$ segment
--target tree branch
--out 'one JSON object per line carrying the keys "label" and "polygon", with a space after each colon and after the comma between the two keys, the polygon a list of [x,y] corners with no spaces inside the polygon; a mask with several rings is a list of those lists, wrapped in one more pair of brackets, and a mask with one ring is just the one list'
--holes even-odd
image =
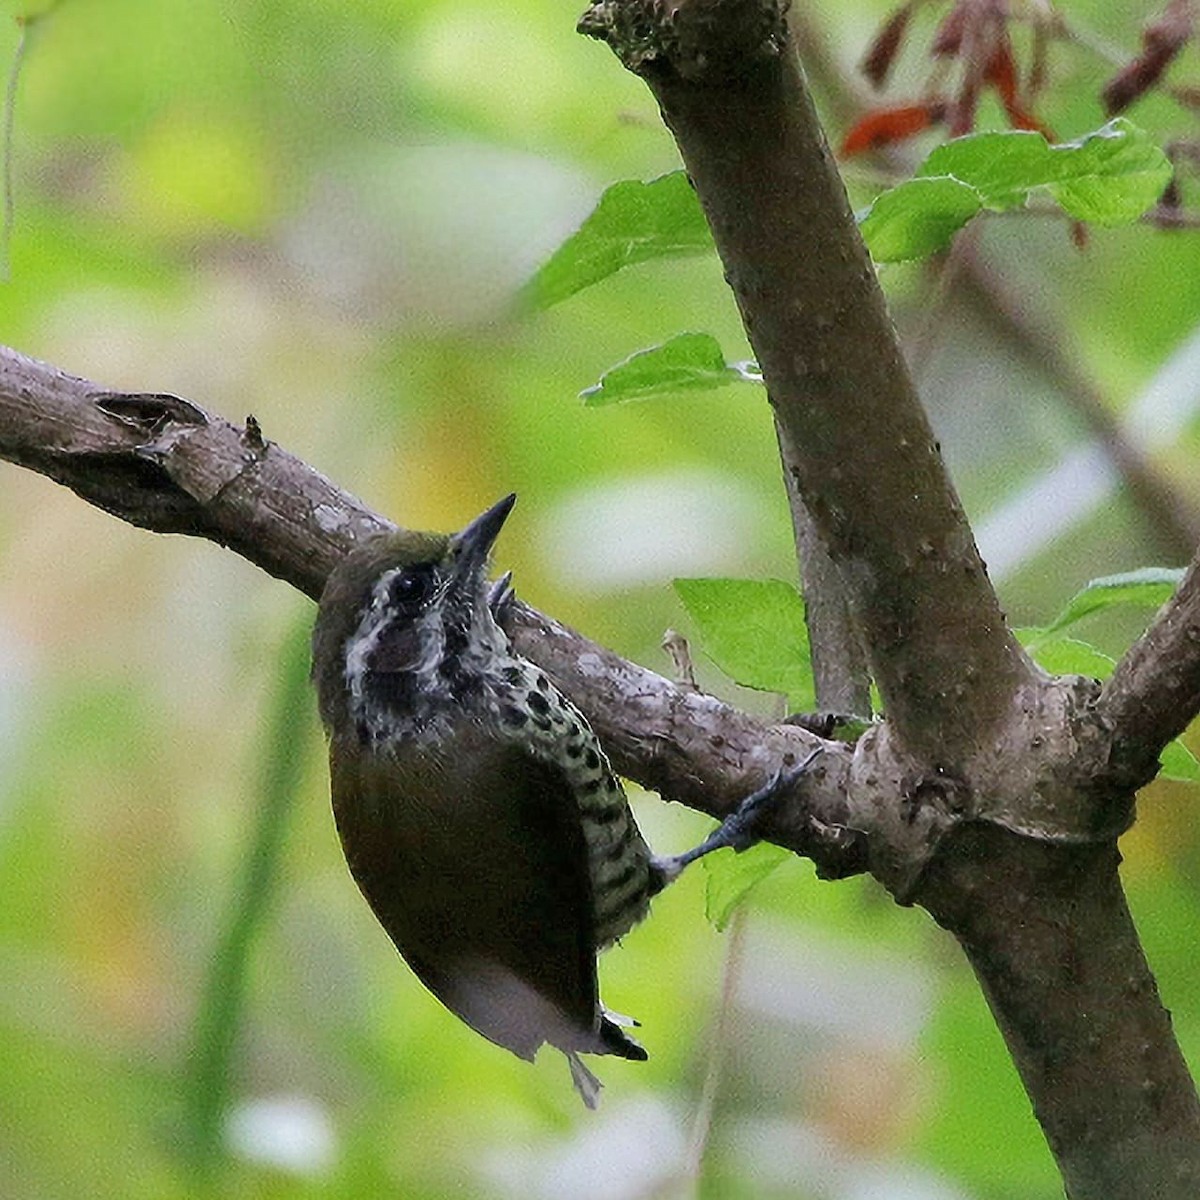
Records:
{"label": "tree branch", "polygon": [[[685,152],[795,459],[790,475],[852,601],[890,714],[851,749],[790,727],[768,727],[708,696],[682,690],[518,602],[506,623],[518,649],[546,669],[590,718],[621,773],[718,816],[781,765],[823,746],[798,800],[778,813],[769,834],[833,875],[868,868],[905,902],[920,902],[959,938],[981,980],[1075,1197],[1193,1196],[1200,1173],[1200,1111],[1124,906],[1116,870],[1115,837],[1128,818],[1138,759],[1114,778],[1112,729],[1135,744],[1144,723],[1160,733],[1173,701],[1155,699],[1156,671],[1175,654],[1185,665],[1167,692],[1194,708],[1197,633],[1193,577],[1123,664],[1098,703],[1090,680],[1048,680],[1032,669],[1009,635],[903,365],[878,291],[793,58],[787,53],[782,0],[600,0],[586,20],[648,78]],[[210,537],[315,597],[333,566],[354,542],[389,524],[248,425],[242,430],[175,396],[110,393],[9,351],[0,351],[0,456],[45,473],[110,512],[148,529]]]}
{"label": "tree branch", "polygon": [[[1103,444],[1144,521],[1147,535],[1165,553],[1177,559],[1188,558],[1200,538],[1200,512],[1125,432],[1096,385],[1062,349],[1059,325],[1048,313],[1029,313],[1029,298],[1012,293],[1000,275],[980,256],[977,238],[965,231],[956,240],[951,257],[952,279],[938,279],[933,310],[942,308],[962,287],[977,306],[980,316],[1052,378],[1067,405]],[[789,21],[808,76],[821,87],[825,103],[842,125],[855,118],[875,100],[857,78],[844,73],[831,49],[830,42],[806,8],[792,8]],[[894,151],[880,154],[880,159],[896,159],[888,173],[896,183],[911,173],[912,162],[906,167]],[[1170,214],[1150,214],[1144,220],[1169,228]],[[1060,208],[1047,214],[1063,220]]]}
{"label": "tree branch", "polygon": [[357,540],[391,525],[277,445],[264,440],[251,417],[243,430],[187,401],[168,395],[114,393],[0,346],[0,457],[48,476],[99,507],[132,524],[155,532],[200,535],[230,548],[316,600],[332,567]]}
{"label": "tree branch", "polygon": [[1097,716],[1109,727],[1113,740],[1112,765],[1115,776],[1144,774],[1156,768],[1159,753],[1170,740],[1179,735],[1200,712],[1200,554],[1193,561],[1179,587],[1144,634],[1121,658],[1097,701]]}
{"label": "tree branch", "polygon": [[[0,346],[0,457],[47,475],[117,517],[151,531],[202,536],[231,549],[316,600],[333,566],[361,539],[394,526],[263,435],[252,417],[242,429],[186,400],[171,395],[113,392]],[[780,844],[814,858],[824,874],[841,875],[865,869],[861,846],[849,845],[842,828],[850,822],[845,783],[849,749],[789,726],[770,727],[708,695],[682,689],[517,601],[505,619],[517,650],[539,663],[587,714],[620,773],[681,802],[720,818],[780,766],[794,764],[818,744],[828,747],[804,782],[804,801],[781,806],[765,832]]]}
{"label": "tree branch", "polygon": [[1012,697],[1033,669],[1007,628],[905,366],[884,300],[787,37],[784,0],[705,0],[661,5],[652,0],[600,0],[584,16],[580,30],[605,40],[651,87],[697,190],[779,422],[796,454],[789,472],[846,586],[890,721],[915,755],[957,770],[1008,715]]}
{"label": "tree branch", "polygon": [[870,674],[860,632],[850,609],[845,586],[796,485],[798,463],[789,439],[777,421],[776,426],[804,598],[817,713],[871,716]]}
{"label": "tree branch", "polygon": [[1064,352],[1060,338],[1050,331],[1056,326],[1045,314],[1029,312],[1030,300],[1016,294],[972,246],[959,257],[957,282],[985,320],[1057,386],[1067,406],[1102,445],[1123,481],[1142,520],[1146,538],[1177,563],[1187,558],[1200,540],[1200,516],[1190,502],[1153,463],[1146,451],[1125,433],[1118,418],[1097,387],[1080,366]]}
{"label": "tree branch", "polygon": [[974,825],[955,834],[952,852],[938,857],[927,878],[921,902],[962,944],[1027,1090],[1072,1200],[1190,1200],[1200,1194],[1200,1104],[1121,891],[1116,846],[1069,847],[1033,844],[996,828]]}

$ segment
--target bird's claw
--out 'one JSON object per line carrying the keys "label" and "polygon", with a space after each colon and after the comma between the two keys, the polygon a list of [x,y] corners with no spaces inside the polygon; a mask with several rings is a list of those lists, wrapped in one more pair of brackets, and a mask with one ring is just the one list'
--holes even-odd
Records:
{"label": "bird's claw", "polygon": [[675,879],[687,865],[717,849],[729,847],[740,853],[761,840],[757,827],[772,805],[787,794],[823,749],[819,746],[794,767],[777,769],[763,786],[743,799],[736,809],[698,846],[680,855],[654,858],[652,865],[652,888],[655,893]]}
{"label": "bird's claw", "polygon": [[799,764],[790,768],[778,768],[764,786],[744,798],[734,812],[725,818],[718,832],[722,832],[722,843],[741,853],[761,839],[757,829],[764,816],[779,799],[789,793],[793,785],[804,773],[812,761],[821,751],[817,748]]}

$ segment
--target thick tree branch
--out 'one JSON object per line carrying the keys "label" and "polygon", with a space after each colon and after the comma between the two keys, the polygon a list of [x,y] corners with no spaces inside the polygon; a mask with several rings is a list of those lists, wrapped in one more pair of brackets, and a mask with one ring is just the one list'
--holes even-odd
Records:
{"label": "thick tree branch", "polygon": [[921,903],[959,939],[976,974],[1031,1099],[1072,1200],[1189,1200],[1200,1194],[1200,1105],[1121,891],[1115,846],[1068,847],[1032,844],[995,827],[972,826],[954,835],[952,852],[939,857],[927,878]]}
{"label": "thick tree branch", "polygon": [[0,457],[51,477],[99,507],[128,522],[156,532],[198,535],[227,546],[316,600],[335,562],[361,537],[390,527],[388,523],[277,445],[263,440],[251,418],[244,430],[175,396],[117,394],[0,346]]}
{"label": "thick tree branch", "polygon": [[[943,277],[949,268],[952,278],[938,280],[931,319],[936,320],[938,310],[955,300],[961,286],[978,308],[980,316],[1053,379],[1067,405],[1104,446],[1143,519],[1147,535],[1162,552],[1178,561],[1189,557],[1200,539],[1200,512],[1126,433],[1095,383],[1062,349],[1062,331],[1049,312],[1030,312],[1029,298],[1014,294],[999,274],[980,256],[977,237],[966,236],[966,230],[956,241],[950,260],[942,266]],[[847,74],[836,59],[829,40],[805,7],[792,8],[789,22],[807,74],[816,83],[839,124],[848,125],[876,100],[856,76]],[[894,151],[877,153],[881,161],[888,161],[898,183],[915,164]],[[1168,227],[1169,213],[1149,213],[1144,220]],[[1063,220],[1060,208],[1045,214]]]}
{"label": "thick tree branch", "polygon": [[779,422],[796,454],[790,468],[797,488],[839,570],[860,625],[889,720],[914,754],[958,771],[988,732],[1007,719],[1012,696],[1033,669],[1007,628],[905,366],[884,300],[789,42],[781,0],[710,0],[662,4],[649,0],[602,0],[587,11],[580,29],[604,40],[648,83],[677,142],[711,228]]}
{"label": "thick tree branch", "polygon": [[[1167,692],[1194,710],[1197,632],[1191,581],[1120,668],[1098,704],[1091,680],[1048,680],[1030,667],[1006,629],[898,352],[876,284],[786,41],[780,0],[601,0],[586,20],[648,78],[676,134],[710,220],[795,461],[790,482],[814,520],[858,619],[890,716],[850,749],[788,727],[768,727],[710,697],[684,691],[519,603],[507,623],[519,650],[542,665],[588,714],[622,774],[720,816],[773,769],[822,744],[825,751],[769,832],[832,876],[868,868],[905,902],[920,902],[960,939],[993,1007],[1074,1197],[1194,1196],[1200,1173],[1200,1110],[1126,912],[1116,873],[1115,837],[1129,820],[1132,790],[1151,768],[1121,743],[1146,727],[1161,733],[1172,701],[1152,696],[1165,656],[1178,654],[1186,665]],[[120,517],[151,529],[208,536],[316,597],[333,565],[360,538],[389,524],[248,425],[241,430],[177,397],[110,393],[10,352],[0,352],[0,455],[53,477]]]}
{"label": "thick tree branch", "polygon": [[[177,396],[114,393],[0,346],[0,457],[47,475],[119,518],[155,532],[190,534],[212,539],[317,600],[332,568],[359,539],[393,526],[305,463],[263,437],[252,417],[243,430]],[[633,664],[518,601],[507,620],[517,649],[543,666],[589,717],[621,774],[714,816],[722,816],[780,766],[800,760],[820,739],[790,726],[769,727],[710,696],[678,688],[659,675]],[[779,843],[814,858],[825,874],[840,875],[866,868],[861,846],[840,830],[850,822],[844,781],[850,754],[844,745],[832,742],[804,783],[804,803],[781,807],[768,832]]]}

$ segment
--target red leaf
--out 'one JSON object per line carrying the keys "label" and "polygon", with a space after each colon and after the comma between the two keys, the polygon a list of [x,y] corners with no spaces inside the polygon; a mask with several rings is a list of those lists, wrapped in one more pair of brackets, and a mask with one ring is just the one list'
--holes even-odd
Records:
{"label": "red leaf", "polygon": [[997,41],[992,54],[984,69],[983,78],[994,86],[1006,110],[1011,113],[1011,106],[1017,106],[1017,73],[1008,38],[1006,34]]}
{"label": "red leaf", "polygon": [[1155,85],[1169,65],[1192,37],[1195,25],[1195,12],[1192,0],[1172,0],[1157,19],[1145,27],[1142,36],[1142,52],[1106,83],[1101,93],[1107,114],[1111,116],[1121,112]]}
{"label": "red leaf", "polygon": [[945,119],[946,108],[944,100],[934,99],[920,104],[884,108],[865,114],[845,135],[840,150],[841,157],[849,157],[904,140]]}
{"label": "red leaf", "polygon": [[1019,105],[1015,104],[1011,107],[1005,106],[1011,127],[1015,129],[1040,132],[1048,142],[1054,143],[1058,139],[1050,126]]}
{"label": "red leaf", "polygon": [[984,72],[984,79],[994,86],[1011,125],[1015,129],[1040,131],[1050,142],[1055,140],[1050,130],[1025,107],[1018,96],[1016,67],[1007,33],[997,44]]}
{"label": "red leaf", "polygon": [[960,52],[967,17],[967,7],[958,2],[951,11],[943,20],[935,33],[930,52],[933,57],[954,57]]}
{"label": "red leaf", "polygon": [[880,88],[887,79],[900,47],[915,5],[915,0],[910,0],[891,14],[872,42],[861,64],[861,71],[876,89]]}

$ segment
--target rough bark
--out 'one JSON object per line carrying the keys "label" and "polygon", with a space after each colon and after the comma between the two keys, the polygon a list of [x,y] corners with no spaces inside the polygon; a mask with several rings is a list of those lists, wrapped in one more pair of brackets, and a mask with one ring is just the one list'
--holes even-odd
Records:
{"label": "rough bark", "polygon": [[964,830],[931,869],[920,903],[959,940],[981,985],[1060,1168],[1068,1195],[1075,1198],[1182,1200],[1200,1195],[1200,1162],[1195,1145],[1200,1112],[1192,1084],[1120,888],[1117,851],[1112,844],[1072,847],[1031,843],[994,827],[974,826]]}
{"label": "rough bark", "polygon": [[[934,748],[946,769],[956,770],[973,749],[982,729],[1003,721],[1011,693],[1031,668],[1009,633],[906,367],[870,261],[787,37],[783,4],[744,0],[715,3],[614,3],[589,9],[584,28],[609,39],[625,63],[635,65],[652,90],[700,198],[779,422],[796,454],[788,470],[842,575],[857,593],[857,616],[889,719],[915,753],[929,757]],[[967,680],[960,669],[964,659],[979,669]],[[650,25],[660,34],[660,48],[652,54]]]}
{"label": "rough bark", "polygon": [[1179,588],[1142,636],[1121,659],[1102,692],[1097,705],[1098,716],[1108,726],[1114,741],[1113,770],[1135,775],[1150,768],[1165,744],[1184,731],[1200,707],[1200,560],[1193,560]]}

